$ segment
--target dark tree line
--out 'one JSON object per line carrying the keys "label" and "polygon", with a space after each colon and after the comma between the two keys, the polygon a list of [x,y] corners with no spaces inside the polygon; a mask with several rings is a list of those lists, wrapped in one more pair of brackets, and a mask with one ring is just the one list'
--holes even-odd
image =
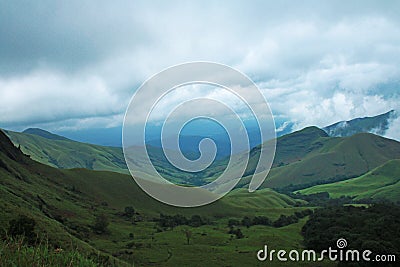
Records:
{"label": "dark tree line", "polygon": [[189,218],[186,217],[180,214],[177,214],[172,216],[170,215],[160,214],[160,218],[155,218],[154,221],[156,221],[158,225],[159,226],[165,229],[169,228],[172,229],[177,226],[184,225],[192,226],[193,227],[197,227],[208,224],[211,224],[211,221],[207,218],[203,217],[199,215],[194,215]]}
{"label": "dark tree line", "polygon": [[[319,251],[326,249],[330,246],[336,248],[336,241],[340,238],[345,238],[348,244],[347,249],[370,250],[375,254],[396,255],[396,259],[399,259],[400,243],[400,206],[392,204],[374,204],[368,208],[362,207],[346,206],[322,208],[317,210],[310,216],[310,220],[305,224],[302,230],[306,247],[312,249]],[[366,266],[364,261],[361,266]]]}
{"label": "dark tree line", "polygon": [[287,216],[285,215],[281,215],[276,221],[272,221],[272,220],[265,216],[256,216],[252,218],[248,217],[249,216],[244,216],[241,221],[234,219],[230,219],[228,222],[228,227],[232,228],[240,226],[243,226],[249,228],[250,226],[257,225],[261,225],[277,227],[281,227],[295,223],[300,219],[312,214],[313,212],[312,210],[308,209],[305,210],[296,212],[292,215]]}

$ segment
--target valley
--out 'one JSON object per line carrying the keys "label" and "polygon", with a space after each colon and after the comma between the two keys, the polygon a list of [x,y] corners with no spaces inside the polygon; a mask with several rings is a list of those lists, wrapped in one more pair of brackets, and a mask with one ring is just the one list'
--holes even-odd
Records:
{"label": "valley", "polygon": [[[286,249],[306,249],[302,231],[308,221],[310,212],[331,203],[331,199],[342,199],[340,203],[366,203],[370,205],[378,201],[399,202],[399,189],[400,143],[370,133],[361,133],[348,137],[330,137],[322,130],[315,127],[309,127],[278,138],[276,155],[272,170],[260,189],[253,193],[248,193],[247,186],[259,152],[259,146],[252,149],[246,173],[235,189],[222,199],[203,207],[186,209],[169,206],[156,201],[143,192],[127,173],[121,149],[86,144],[41,132],[21,133],[6,131],[7,135],[0,133],[0,168],[1,214],[0,225],[5,233],[10,230],[9,223],[24,214],[35,221],[35,234],[53,247],[80,253],[89,267],[93,265],[110,266],[174,266],[181,265],[202,266],[205,261],[210,266],[232,266],[264,266],[254,255],[265,243],[270,247]],[[187,182],[170,167],[165,167],[164,159],[157,148],[149,147],[156,166],[166,172],[178,182]],[[220,160],[211,169],[197,177],[209,179],[224,170],[225,160]],[[319,198],[319,204],[306,200],[321,193],[329,195],[329,199]],[[272,266],[299,266],[297,262],[281,263],[277,262]],[[335,262],[325,261],[322,266],[336,266]],[[104,228],[97,228],[99,220],[104,223]],[[302,262],[303,266],[313,266],[312,263]],[[93,164],[86,164],[91,157]],[[269,149],[266,142],[263,149]],[[197,255],[194,263],[193,255]]]}

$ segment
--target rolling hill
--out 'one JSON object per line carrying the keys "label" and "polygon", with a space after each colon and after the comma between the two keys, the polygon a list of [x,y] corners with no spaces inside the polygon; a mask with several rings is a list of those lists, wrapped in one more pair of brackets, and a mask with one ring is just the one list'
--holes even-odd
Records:
{"label": "rolling hill", "polygon": [[[316,127],[306,127],[308,128],[277,138],[276,151],[273,167],[262,187],[267,188],[277,188],[292,191],[316,185],[354,178],[364,174],[392,159],[400,159],[400,146],[399,142],[368,133],[362,133],[347,137],[329,137],[325,131]],[[7,132],[15,145],[19,146],[23,152],[30,155],[32,159],[54,167],[63,168],[81,168],[128,173],[121,148],[99,146],[72,141],[44,131],[35,129],[35,134]],[[225,168],[227,163],[226,159],[218,160],[203,172],[197,173],[182,172],[170,164],[166,159],[160,148],[149,146],[147,148],[154,166],[166,179],[178,184],[201,185],[217,177]],[[251,150],[249,163],[245,174],[237,187],[246,187],[258,161],[260,145]],[[144,164],[139,154],[135,159],[137,164]],[[270,149],[271,142],[266,142],[263,149]]]}
{"label": "rolling hill", "polygon": [[95,170],[105,170],[124,173],[128,173],[123,154],[121,148],[113,147],[107,147],[82,143],[70,140],[64,137],[56,135],[40,129],[29,129],[21,133],[10,131],[5,131],[15,145],[20,147],[24,153],[30,155],[32,159],[47,165],[63,169],[74,168],[85,168]]}
{"label": "rolling hill", "polygon": [[336,198],[343,196],[348,196],[352,197],[356,200],[367,199],[371,198],[377,200],[384,199],[396,202],[400,201],[400,159],[391,160],[369,172],[359,177],[343,181],[322,185],[315,186],[298,191],[300,194],[311,194],[323,192],[328,192],[331,198]]}
{"label": "rolling hill", "polygon": [[65,137],[55,134],[49,132],[39,128],[29,128],[25,130],[22,133],[28,134],[35,135],[43,137],[47,139],[54,140],[58,140],[71,141],[71,140]]}
{"label": "rolling hill", "polygon": [[[278,188],[292,191],[309,187],[314,185],[334,182],[357,177],[368,172],[390,160],[400,158],[400,143],[396,141],[372,134],[366,133],[362,133],[347,137],[330,137],[320,129],[312,126],[277,139],[277,150],[274,165],[262,186],[265,188]],[[246,187],[251,177],[244,177],[239,186]],[[257,150],[252,151],[253,163],[257,158]],[[247,174],[254,172],[254,168],[248,168]],[[268,143],[266,143],[263,149],[268,149]]]}

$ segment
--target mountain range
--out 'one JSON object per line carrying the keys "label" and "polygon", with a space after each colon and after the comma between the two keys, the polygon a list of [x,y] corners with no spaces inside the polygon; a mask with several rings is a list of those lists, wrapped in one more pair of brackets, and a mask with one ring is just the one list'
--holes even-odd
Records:
{"label": "mountain range", "polygon": [[[194,251],[203,257],[202,261],[220,263],[222,259],[214,254],[224,256],[226,265],[254,265],[253,253],[267,241],[274,247],[290,247],[303,248],[301,230],[308,218],[290,221],[312,205],[299,197],[328,195],[330,199],[340,199],[344,196],[360,203],[371,203],[382,200],[396,202],[400,201],[400,142],[370,133],[357,133],[351,136],[339,137],[329,136],[325,130],[314,127],[306,128],[277,138],[276,154],[272,169],[260,189],[253,193],[248,192],[247,187],[260,152],[260,146],[255,146],[251,151],[246,173],[236,188],[223,198],[209,205],[197,208],[186,209],[169,206],[152,199],[137,185],[128,173],[121,148],[93,145],[79,142],[38,129],[29,129],[24,132],[0,131],[0,229],[7,229],[16,215],[26,215],[35,220],[37,232],[47,237],[49,244],[66,249],[77,249],[87,255],[96,255],[97,259],[107,259],[117,266],[130,266],[131,261],[140,266],[169,266],[186,265],[191,262]],[[211,180],[225,169],[226,159],[220,158],[205,172],[192,176],[182,173],[165,163],[165,158],[159,147],[147,146],[155,167],[175,183],[200,184]],[[289,225],[276,228],[262,225],[241,228],[245,238],[235,238],[228,234],[227,224],[242,224],[243,220],[258,217],[279,222],[286,221]],[[184,225],[170,229],[160,228],[158,221],[169,216],[176,218],[201,218],[206,224],[200,227]],[[101,215],[110,221],[107,233],[99,234],[94,231],[93,225]],[[189,228],[192,234],[190,246],[185,242],[185,234]],[[127,218],[126,211],[134,207],[133,218]],[[266,141],[262,149],[270,149],[271,142]]]}
{"label": "mountain range", "polygon": [[[400,147],[399,142],[369,133],[359,133],[351,136],[341,137],[331,137],[323,130],[316,127],[310,127],[282,136],[277,139],[276,153],[272,168],[262,187],[283,189],[293,191],[320,184],[325,184],[357,177],[363,175],[390,160],[400,158]],[[95,170],[105,170],[123,173],[128,173],[123,154],[121,148],[99,146],[77,142],[39,129],[29,129],[22,133],[8,131],[6,132],[15,145],[19,146],[23,152],[30,155],[32,159],[54,167],[66,169],[71,168],[83,168]],[[200,185],[212,180],[224,171],[228,163],[227,159],[220,158],[204,171],[199,173],[182,172],[169,163],[161,149],[156,146],[148,146],[147,149],[151,159],[156,168],[166,179],[179,184]],[[258,161],[260,147],[256,146],[251,150],[249,162],[244,177],[239,183],[239,187],[246,187]],[[366,125],[372,118],[366,118],[353,121],[349,123],[351,129],[361,129],[360,124]],[[383,121],[394,115],[390,112],[373,118],[374,121]],[[136,158],[141,165],[144,161],[139,154]],[[264,149],[270,149],[270,142],[264,143]]]}

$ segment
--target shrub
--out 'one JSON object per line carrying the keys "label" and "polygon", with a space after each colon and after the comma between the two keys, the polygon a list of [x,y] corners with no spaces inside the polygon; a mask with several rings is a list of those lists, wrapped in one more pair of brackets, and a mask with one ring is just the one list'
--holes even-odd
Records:
{"label": "shrub", "polygon": [[97,216],[96,215],[95,221],[93,227],[92,227],[95,232],[95,233],[99,234],[103,234],[108,232],[108,227],[109,223],[108,219],[105,214],[101,214]]}
{"label": "shrub", "polygon": [[9,223],[8,234],[13,237],[20,236],[24,236],[28,242],[34,242],[36,237],[36,235],[34,231],[36,223],[34,219],[26,216],[24,215],[20,215],[17,219],[13,219],[9,221]]}

